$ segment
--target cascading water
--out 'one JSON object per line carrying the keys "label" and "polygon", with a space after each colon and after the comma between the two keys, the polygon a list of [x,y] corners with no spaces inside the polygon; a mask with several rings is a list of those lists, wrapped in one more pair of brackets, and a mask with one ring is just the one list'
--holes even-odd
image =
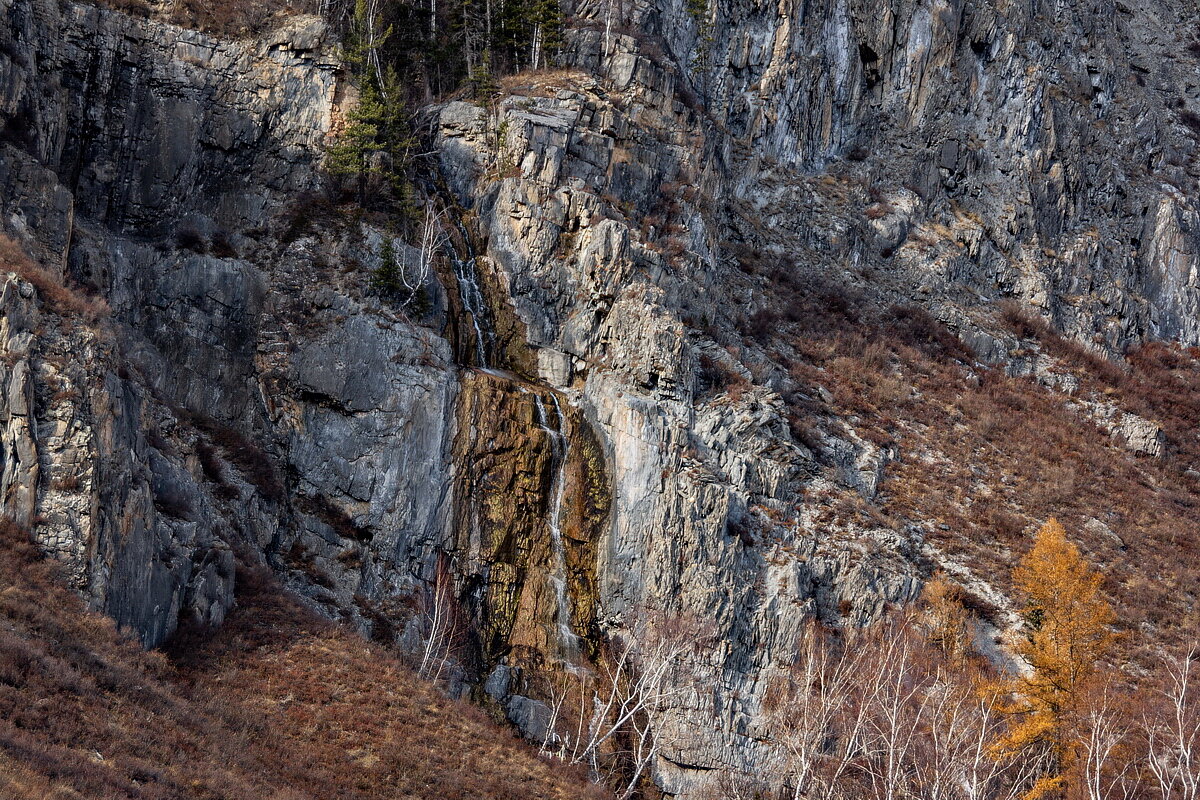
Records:
{"label": "cascading water", "polygon": [[564,435],[565,421],[557,396],[550,394],[555,416],[555,428],[549,425],[545,405],[540,395],[534,394],[540,428],[546,433],[551,441],[553,478],[551,490],[551,503],[548,524],[551,536],[551,571],[548,579],[556,601],[556,626],[560,654],[564,660],[569,661],[575,658],[579,651],[579,641],[571,627],[571,612],[567,581],[565,551],[561,527],[561,519],[565,488],[565,474],[569,445],[568,440]]}
{"label": "cascading water", "polygon": [[[454,271],[460,302],[459,312],[470,316],[471,330],[459,321],[461,345],[458,349],[462,365],[468,372],[488,378],[464,380],[464,385],[480,390],[484,387],[498,400],[509,394],[531,395],[535,406],[537,427],[548,439],[550,447],[549,469],[551,474],[545,505],[545,525],[549,530],[549,557],[545,565],[547,585],[553,596],[552,618],[547,624],[548,651],[543,657],[557,659],[561,668],[574,672],[587,667],[580,664],[582,643],[572,628],[572,609],[563,526],[567,471],[570,452],[566,418],[558,396],[554,391],[509,370],[503,349],[498,347],[492,314],[483,291],[478,259],[464,222],[450,215],[451,224],[457,226],[458,236],[445,238],[445,251]],[[490,417],[491,409],[474,408],[470,422],[461,429],[469,432],[482,414],[500,438],[523,433],[504,429],[505,419]],[[471,543],[482,541],[474,528],[478,523],[474,514],[463,519]],[[480,497],[480,488],[472,478],[464,485],[463,498]],[[487,577],[479,582],[480,592],[471,605],[481,609],[489,602],[484,589]],[[496,409],[502,417],[509,408],[519,407],[501,401]],[[523,526],[522,535],[532,535],[538,528]],[[520,447],[521,457],[537,450]],[[473,348],[465,341],[473,336]],[[525,436],[537,436],[531,429]]]}
{"label": "cascading water", "polygon": [[484,296],[479,285],[476,258],[468,235],[461,222],[456,221],[467,253],[466,259],[461,258],[456,250],[447,242],[446,250],[454,268],[460,297],[466,311],[470,316],[474,332],[477,366],[488,367],[488,354],[494,350],[494,332],[491,327]]}

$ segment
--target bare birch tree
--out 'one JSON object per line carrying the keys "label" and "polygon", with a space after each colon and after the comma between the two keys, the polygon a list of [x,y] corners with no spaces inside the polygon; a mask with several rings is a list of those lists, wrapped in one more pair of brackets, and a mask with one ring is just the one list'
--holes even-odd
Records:
{"label": "bare birch tree", "polygon": [[435,211],[431,202],[425,205],[425,213],[421,228],[418,261],[413,275],[409,275],[406,269],[401,269],[401,278],[408,295],[406,306],[428,282],[433,270],[433,260],[436,254],[445,244],[447,237],[443,229],[445,211]]}
{"label": "bare birch tree", "polygon": [[452,662],[453,653],[456,643],[457,627],[453,580],[447,557],[440,556],[437,563],[433,580],[420,597],[418,610],[422,647],[417,671],[421,676],[438,681]]}
{"label": "bare birch tree", "polygon": [[1194,664],[1200,652],[1194,647],[1182,656],[1164,659],[1165,683],[1154,709],[1144,714],[1142,722],[1146,741],[1146,762],[1153,789],[1162,800],[1196,800],[1200,795],[1200,701]]}
{"label": "bare birch tree", "polygon": [[860,676],[863,650],[839,648],[814,620],[804,626],[798,642],[796,661],[784,674],[778,677],[768,691],[766,701],[767,723],[774,733],[778,746],[777,769],[779,781],[790,787],[792,798],[820,796],[829,788],[825,779],[835,782],[849,762],[848,758],[839,759],[838,755],[851,751],[865,723],[861,708],[852,707],[854,687]]}
{"label": "bare birch tree", "polygon": [[772,786],[775,793],[785,790],[793,799],[874,798],[883,800],[919,797],[923,800],[1017,800],[1045,769],[1043,754],[1034,750],[1016,755],[996,752],[994,745],[1006,725],[997,693],[986,691],[984,677],[955,654],[927,641],[911,616],[897,616],[868,627],[835,635],[813,622],[800,635],[795,663],[787,674],[775,680],[765,699],[766,725],[777,747]]}
{"label": "bare birch tree", "polygon": [[1077,726],[1082,733],[1080,745],[1080,778],[1087,800],[1128,800],[1138,794],[1138,783],[1132,762],[1126,754],[1132,733],[1132,724],[1122,708],[1128,698],[1120,696],[1108,685],[1097,688],[1086,700]]}
{"label": "bare birch tree", "polygon": [[619,783],[617,797],[626,800],[634,794],[663,743],[656,716],[669,700],[686,691],[688,686],[673,679],[680,660],[697,642],[684,626],[669,623],[665,618],[654,616],[633,626],[629,638],[613,642],[610,657],[602,659],[594,671],[575,666],[561,674],[551,689],[551,720],[541,749],[572,764],[585,764],[593,780]]}
{"label": "bare birch tree", "polygon": [[871,796],[879,800],[896,800],[909,794],[915,781],[915,767],[918,738],[927,721],[928,693],[933,682],[925,667],[933,654],[920,641],[904,619],[892,619],[879,624],[870,634],[870,642],[860,645],[870,652],[863,666],[860,685],[861,701],[867,708],[867,725],[857,769],[863,774]]}

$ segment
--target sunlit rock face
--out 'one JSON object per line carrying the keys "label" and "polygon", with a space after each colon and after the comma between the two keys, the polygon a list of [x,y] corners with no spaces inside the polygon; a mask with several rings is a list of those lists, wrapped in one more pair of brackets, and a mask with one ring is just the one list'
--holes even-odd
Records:
{"label": "sunlit rock face", "polygon": [[[770,755],[757,721],[765,676],[788,659],[799,621],[813,612],[833,621],[860,621],[917,593],[926,555],[920,525],[898,528],[814,522],[822,491],[876,496],[890,460],[907,457],[856,435],[853,420],[834,421],[803,443],[789,429],[780,395],[792,389],[786,356],[762,352],[736,335],[755,311],[787,312],[765,281],[750,279],[737,267],[747,248],[786,258],[792,270],[861,291],[880,305],[918,303],[960,335],[984,361],[1010,362],[1010,339],[995,323],[995,302],[1014,298],[1087,347],[1113,353],[1147,337],[1197,343],[1194,209],[1180,186],[1191,185],[1196,140],[1188,85],[1195,62],[1175,8],[1080,3],[1052,12],[1029,4],[951,3],[720,3],[696,17],[680,3],[623,4],[578,2],[563,73],[529,79],[490,109],[458,101],[429,112],[443,175],[459,202],[476,216],[488,260],[526,329],[541,379],[568,392],[601,437],[612,477],[612,521],[598,548],[599,623],[612,636],[649,608],[693,619],[715,643],[690,657],[676,678],[688,690],[661,712],[666,744],[656,778],[670,793],[695,793],[724,769],[761,771]],[[1159,453],[1160,434],[1150,422],[1116,414],[1113,435],[1138,452]],[[715,364],[750,387],[712,392],[703,374]]]}
{"label": "sunlit rock face", "polygon": [[[827,285],[828,304],[851,291],[866,308],[919,308],[960,338],[977,358],[1071,393],[1070,378],[1021,353],[996,319],[997,303],[1011,299],[1096,353],[1111,354],[1147,338],[1200,345],[1194,159],[1198,139],[1194,11],[1165,4],[924,2],[720,2],[703,13],[679,3],[578,2],[559,70],[511,79],[493,102],[439,101],[417,117],[431,160],[422,182],[446,229],[424,284],[427,309],[395,308],[368,291],[385,232],[332,211],[319,195],[321,156],[347,106],[332,42],[321,20],[297,16],[262,39],[230,42],[80,4],[0,1],[0,225],[54,276],[67,276],[107,311],[95,314],[57,304],[27,280],[8,278],[0,298],[0,446],[4,500],[91,601],[155,646],[182,624],[218,625],[233,601],[235,556],[266,560],[308,603],[371,637],[419,651],[429,601],[448,580],[464,632],[448,678],[536,739],[546,731],[539,679],[662,617],[697,641],[673,669],[671,698],[652,712],[663,744],[652,778],[671,795],[699,797],[731,773],[767,771],[773,751],[761,704],[772,673],[789,662],[804,619],[856,625],[916,596],[930,571],[943,566],[999,607],[1004,597],[925,541],[935,521],[872,514],[895,464],[921,459],[833,411],[821,383],[796,377],[796,353],[770,343],[771,331],[797,315],[780,284]],[[1114,445],[1158,459],[1167,448],[1159,425],[1113,406],[1081,400],[1076,409],[1113,435]],[[421,264],[422,253],[398,243],[403,263]]]}

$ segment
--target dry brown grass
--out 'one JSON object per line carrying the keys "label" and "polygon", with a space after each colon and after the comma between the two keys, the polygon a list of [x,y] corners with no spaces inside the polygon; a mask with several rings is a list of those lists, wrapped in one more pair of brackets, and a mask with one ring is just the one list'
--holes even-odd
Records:
{"label": "dry brown grass", "polygon": [[1126,374],[1120,365],[1087,348],[1077,341],[1063,337],[1041,318],[1035,316],[1014,302],[1001,303],[1000,317],[1017,335],[1027,339],[1036,339],[1043,350],[1054,356],[1067,366],[1092,373],[1098,380],[1116,386],[1122,383]]}
{"label": "dry brown grass", "polygon": [[[1200,497],[1196,481],[1182,473],[1186,462],[1173,455],[1161,461],[1131,454],[1081,415],[1066,408],[1067,398],[1026,378],[1010,378],[989,370],[977,387],[965,383],[958,371],[926,364],[926,375],[917,381],[922,398],[896,415],[921,422],[899,428],[896,436],[901,452],[910,455],[893,466],[883,504],[891,513],[911,519],[932,520],[948,525],[948,530],[933,529],[931,535],[941,549],[964,558],[980,574],[1005,589],[1012,561],[1028,547],[1030,530],[1050,516],[1058,516],[1108,578],[1107,588],[1119,607],[1121,629],[1131,634],[1122,640],[1131,654],[1191,635],[1189,618],[1194,612],[1200,580],[1194,528]],[[1129,379],[1148,393],[1153,381],[1135,369]],[[1098,533],[1086,525],[1093,517],[1108,526],[1116,537]],[[1133,396],[1119,391],[1114,400],[1123,407],[1134,406]],[[936,456],[932,464],[912,457],[923,452]],[[1150,635],[1141,628],[1146,621],[1154,627]]]}
{"label": "dry brown grass", "polygon": [[385,651],[312,614],[286,595],[264,570],[239,569],[239,606],[216,635],[180,634],[167,654],[144,652],[105,617],[85,610],[79,598],[64,588],[54,564],[42,561],[22,530],[6,522],[0,526],[0,796],[72,798],[360,798],[598,798],[604,795],[575,772],[543,761],[509,731],[492,724],[478,709],[447,699]]}
{"label": "dry brown grass", "polygon": [[551,69],[526,70],[502,77],[499,82],[503,94],[535,97],[554,97],[562,89],[572,90],[590,81],[587,73],[574,69],[555,68]]}
{"label": "dry brown grass", "polygon": [[23,800],[35,798],[39,800],[82,800],[82,796],[69,787],[46,778],[33,772],[4,755],[0,755],[0,798],[7,800]]}
{"label": "dry brown grass", "polygon": [[[877,443],[895,445],[901,457],[890,466],[877,503],[879,512],[900,524],[920,523],[932,543],[1005,591],[1012,563],[1029,545],[1033,529],[1055,515],[1107,576],[1107,588],[1118,607],[1125,654],[1146,662],[1152,648],[1193,636],[1200,595],[1200,479],[1188,470],[1200,462],[1200,352],[1157,343],[1138,348],[1121,363],[1112,362],[1051,330],[1047,324],[1008,305],[1001,321],[1081,381],[1074,398],[1026,377],[1010,377],[998,368],[979,368],[952,332],[917,308],[898,308],[881,313],[868,302],[782,267],[759,263],[753,271],[770,276],[776,305],[743,322],[743,332],[786,361],[797,388],[787,396],[793,433],[810,440],[813,425],[829,412],[855,421],[857,433]],[[1167,454],[1162,460],[1134,454],[1069,404],[1082,398],[1101,400],[1161,424],[1167,438]],[[819,385],[832,395],[831,403],[813,402]],[[1091,522],[1104,522],[1112,536]]]}
{"label": "dry brown grass", "polygon": [[147,0],[100,0],[96,5],[101,5],[129,15],[146,18],[151,16],[153,12],[153,8]]}
{"label": "dry brown grass", "polygon": [[[199,30],[224,38],[237,38],[250,36],[263,32],[280,18],[301,13],[316,13],[318,5],[310,0],[293,0],[287,3],[274,0],[181,0],[167,5],[170,11],[163,20],[184,27]],[[155,7],[146,0],[92,0],[97,4],[132,16],[145,17],[155,16]]]}
{"label": "dry brown grass", "polygon": [[50,308],[65,316],[78,318],[87,324],[93,325],[111,313],[106,302],[102,297],[89,295],[79,288],[72,285],[51,271],[38,264],[14,241],[0,233],[0,271],[16,273],[19,277],[29,282],[38,290],[39,296]]}

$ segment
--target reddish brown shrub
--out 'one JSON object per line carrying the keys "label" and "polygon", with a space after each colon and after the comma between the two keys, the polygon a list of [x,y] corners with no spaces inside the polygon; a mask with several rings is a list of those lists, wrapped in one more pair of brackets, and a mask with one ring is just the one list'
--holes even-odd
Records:
{"label": "reddish brown shrub", "polygon": [[361,527],[343,511],[322,495],[300,497],[297,502],[303,511],[319,519],[335,531],[340,537],[362,542],[369,542],[372,537],[371,533]]}
{"label": "reddish brown shrub", "polygon": [[[220,447],[225,456],[242,474],[246,480],[257,488],[265,499],[275,502],[281,502],[285,494],[284,487],[268,455],[259,445],[234,428],[206,415],[177,408],[176,413],[191,423],[194,427],[208,435],[212,442]],[[209,478],[220,484],[225,482],[218,465],[210,465],[213,471]],[[205,466],[205,473],[209,476],[209,468]],[[204,463],[202,454],[202,468]]]}
{"label": "reddish brown shrub", "polygon": [[961,339],[921,307],[912,305],[892,306],[889,312],[892,322],[892,329],[900,342],[920,350],[930,357],[941,359],[956,359],[966,361],[974,361],[974,355]]}
{"label": "reddish brown shrub", "polygon": [[1112,386],[1119,386],[1127,375],[1119,365],[1086,347],[1077,341],[1063,337],[1044,320],[1035,316],[1015,302],[1006,301],[1000,304],[1000,319],[1020,338],[1037,340],[1048,353],[1057,357],[1067,365],[1088,370],[1098,379]]}
{"label": "reddish brown shrub", "polygon": [[208,249],[208,245],[202,234],[195,228],[191,226],[184,226],[176,231],[175,240],[175,244],[177,248],[191,251],[201,254],[207,253]]}
{"label": "reddish brown shrub", "polygon": [[148,0],[102,0],[98,4],[129,15],[146,18],[151,16],[153,9]]}

